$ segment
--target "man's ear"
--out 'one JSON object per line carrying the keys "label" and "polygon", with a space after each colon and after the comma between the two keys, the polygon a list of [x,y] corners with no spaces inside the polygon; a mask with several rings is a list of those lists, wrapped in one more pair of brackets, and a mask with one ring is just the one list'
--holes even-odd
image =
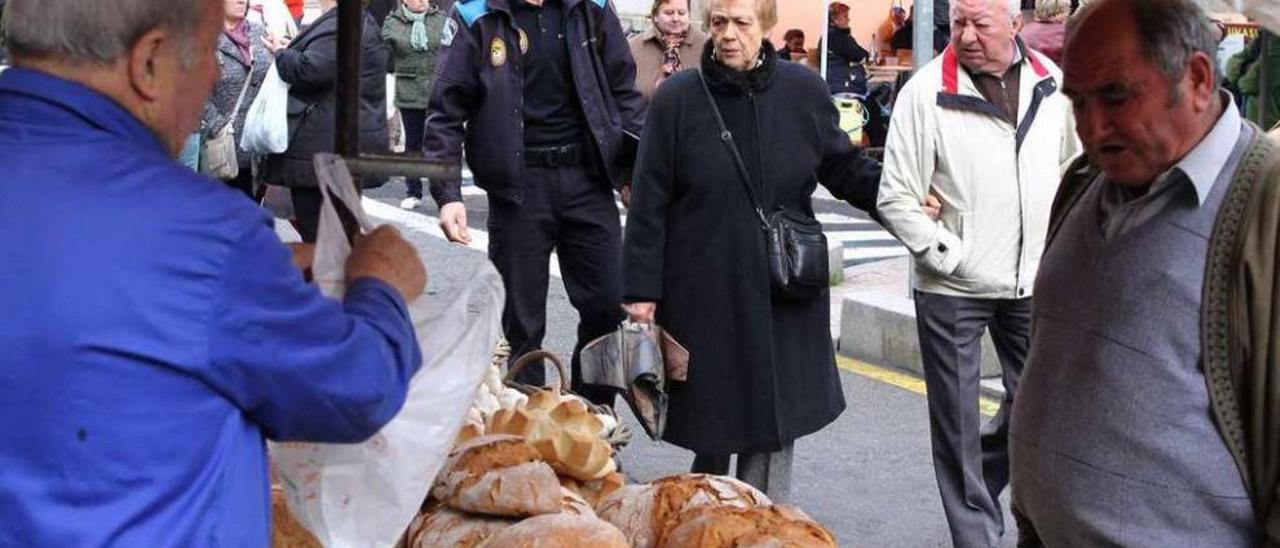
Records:
{"label": "man's ear", "polygon": [[1012,16],[1012,27],[1014,34],[1020,33],[1024,25],[1023,15],[1019,13]]}
{"label": "man's ear", "polygon": [[1190,96],[1195,102],[1195,106],[1198,111],[1207,110],[1216,99],[1218,84],[1215,79],[1213,60],[1203,52],[1194,52],[1189,61],[1186,74],[1189,87]]}
{"label": "man's ear", "polygon": [[166,47],[173,47],[169,42],[173,39],[166,31],[159,29],[153,29],[145,33],[134,42],[128,56],[130,82],[133,89],[140,97],[147,101],[151,101],[158,98],[165,86],[164,79],[161,75],[165,67],[163,57]]}

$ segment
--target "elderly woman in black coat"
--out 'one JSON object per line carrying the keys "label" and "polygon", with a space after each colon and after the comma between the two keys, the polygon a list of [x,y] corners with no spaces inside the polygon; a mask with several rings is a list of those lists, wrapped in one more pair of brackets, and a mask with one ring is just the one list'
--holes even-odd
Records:
{"label": "elderly woman in black coat", "polygon": [[695,452],[694,472],[728,473],[730,454],[738,454],[737,475],[781,499],[788,497],[783,485],[766,485],[764,471],[789,465],[793,441],[834,421],[845,406],[829,331],[829,300],[825,293],[799,302],[774,297],[767,263],[764,232],[730,150],[720,138],[721,131],[700,80],[704,77],[741,154],[764,213],[784,208],[813,217],[811,195],[818,183],[862,210],[873,211],[881,167],[861,153],[838,127],[838,115],[823,81],[801,65],[780,62],[763,37],[777,20],[775,0],[712,0],[707,23],[713,37],[704,49],[700,71],[686,71],[673,76],[655,95],[649,108],[634,179],[624,247],[625,306],[632,321],[660,323],[690,351],[689,380],[671,385],[666,440]]}
{"label": "elderly woman in black coat", "polygon": [[[265,162],[263,179],[268,183],[290,188],[298,229],[305,242],[314,242],[321,202],[313,161],[314,154],[334,151],[335,124],[337,103],[337,0],[320,0],[322,15],[290,42],[272,40],[269,46],[275,54],[275,63],[281,79],[290,86],[288,107],[289,145],[285,153],[269,156]],[[381,31],[373,17],[365,13],[362,34],[359,110],[360,124],[359,148],[363,152],[385,152],[390,148],[386,116],[386,76],[389,51],[380,38]]]}

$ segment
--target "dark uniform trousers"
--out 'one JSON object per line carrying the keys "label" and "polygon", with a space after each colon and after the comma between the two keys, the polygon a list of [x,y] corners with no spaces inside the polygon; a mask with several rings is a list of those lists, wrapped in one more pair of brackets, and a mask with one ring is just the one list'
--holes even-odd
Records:
{"label": "dark uniform trousers", "polygon": [[[999,497],[1010,481],[1007,441],[1010,415],[1020,376],[1029,350],[1031,318],[1031,299],[975,299],[915,291],[918,330],[926,383],[935,473],[954,546],[961,548],[997,546],[1005,528]],[[984,427],[979,409],[981,370],[982,336],[988,329],[991,333],[1002,371],[1002,380],[1006,394],[996,415]]]}
{"label": "dark uniform trousers", "polygon": [[[512,348],[511,360],[541,347],[546,330],[546,308],[549,280],[549,259],[553,250],[558,253],[559,265],[569,299],[579,314],[578,337],[572,360],[572,390],[597,404],[612,404],[615,392],[608,388],[582,386],[579,365],[579,352],[585,343],[616,330],[624,316],[621,307],[621,225],[613,189],[605,177],[592,175],[581,165],[553,167],[526,166],[523,201],[519,204],[491,196],[488,229],[490,233],[489,256],[503,277],[507,293],[503,321],[504,333]],[[516,381],[541,386],[545,381],[545,369],[531,364],[516,374]]]}

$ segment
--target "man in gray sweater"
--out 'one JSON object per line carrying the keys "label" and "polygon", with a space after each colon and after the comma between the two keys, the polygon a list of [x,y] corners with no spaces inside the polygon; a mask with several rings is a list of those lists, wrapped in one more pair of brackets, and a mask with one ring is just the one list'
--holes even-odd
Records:
{"label": "man in gray sweater", "polygon": [[1252,186],[1275,151],[1275,143],[1238,115],[1216,69],[1214,35],[1205,14],[1189,0],[1103,0],[1086,8],[1069,26],[1064,57],[1064,92],[1072,100],[1078,133],[1088,155],[1069,169],[1056,200],[1035,292],[1032,344],[1009,434],[1014,508],[1023,546],[1256,546],[1263,534],[1243,462],[1247,461],[1227,432],[1247,406],[1219,405],[1234,393],[1213,358],[1216,325],[1240,320],[1238,313],[1222,323],[1204,320],[1226,293],[1210,291],[1218,279],[1237,279],[1233,271],[1221,277],[1206,262],[1234,229],[1222,219],[1239,218]]}

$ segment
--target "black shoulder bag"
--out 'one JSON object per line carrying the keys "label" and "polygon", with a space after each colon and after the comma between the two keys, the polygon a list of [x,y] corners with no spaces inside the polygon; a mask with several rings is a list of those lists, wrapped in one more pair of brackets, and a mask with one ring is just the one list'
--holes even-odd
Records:
{"label": "black shoulder bag", "polygon": [[699,78],[720,129],[720,138],[733,156],[740,178],[754,207],[765,235],[766,254],[773,292],[776,297],[791,301],[807,301],[821,296],[829,281],[829,268],[827,240],[819,222],[805,212],[779,208],[766,216],[760,203],[755,196],[745,164],[703,74],[699,70]]}

